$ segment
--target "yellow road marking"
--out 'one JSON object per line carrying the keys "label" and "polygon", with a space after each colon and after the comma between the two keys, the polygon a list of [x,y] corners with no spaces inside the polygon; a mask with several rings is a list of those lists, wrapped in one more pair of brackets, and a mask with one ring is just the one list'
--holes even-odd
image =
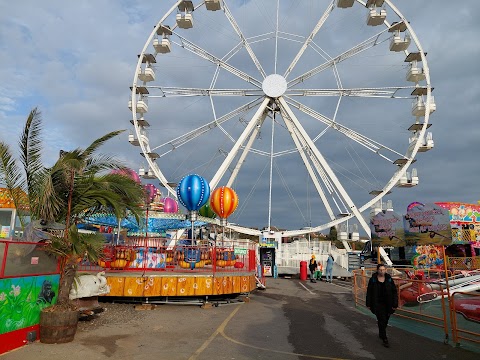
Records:
{"label": "yellow road marking", "polygon": [[329,360],[349,360],[335,357],[327,357],[323,356],[302,354],[283,351],[265,348],[251,345],[240,342],[226,335],[224,331],[226,327],[229,322],[238,311],[241,307],[236,307],[230,314],[222,323],[210,336],[195,352],[188,360],[194,360],[205,350],[218,334],[220,334],[229,341],[239,345],[259,350],[281,354],[307,358]]}
{"label": "yellow road marking", "polygon": [[247,344],[237,341],[230,337],[225,334],[223,330],[220,333],[224,338],[236,344],[244,346],[255,349],[260,350],[277,353],[286,355],[290,355],[300,357],[329,360],[349,360],[347,359],[340,358],[334,357],[328,357],[315,355],[311,355],[296,353],[265,348],[251,345]]}
{"label": "yellow road marking", "polygon": [[240,308],[238,305],[232,312],[222,323],[215,331],[195,352],[189,359],[189,360],[193,360],[197,358],[208,346],[219,333],[223,332],[224,329],[228,323],[230,321]]}

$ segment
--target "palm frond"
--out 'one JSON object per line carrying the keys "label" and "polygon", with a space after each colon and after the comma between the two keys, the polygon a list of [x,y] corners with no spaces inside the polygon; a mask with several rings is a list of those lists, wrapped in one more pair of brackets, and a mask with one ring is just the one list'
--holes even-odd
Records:
{"label": "palm frond", "polygon": [[30,112],[25,124],[19,143],[20,147],[20,158],[24,168],[25,173],[28,196],[34,199],[37,199],[37,192],[39,189],[37,174],[44,168],[41,158],[43,148],[42,147],[42,141],[41,137],[42,123],[41,114],[37,107],[30,111]]}
{"label": "palm frond", "polygon": [[99,138],[94,141],[83,151],[82,156],[85,159],[91,157],[94,152],[102,145],[107,141],[117,136],[126,130],[118,130],[109,133]]}

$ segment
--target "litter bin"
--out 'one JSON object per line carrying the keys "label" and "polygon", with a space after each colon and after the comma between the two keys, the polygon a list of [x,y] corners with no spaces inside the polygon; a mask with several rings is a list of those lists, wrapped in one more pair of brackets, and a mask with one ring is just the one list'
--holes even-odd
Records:
{"label": "litter bin", "polygon": [[301,261],[300,264],[300,280],[307,280],[307,262],[305,261]]}

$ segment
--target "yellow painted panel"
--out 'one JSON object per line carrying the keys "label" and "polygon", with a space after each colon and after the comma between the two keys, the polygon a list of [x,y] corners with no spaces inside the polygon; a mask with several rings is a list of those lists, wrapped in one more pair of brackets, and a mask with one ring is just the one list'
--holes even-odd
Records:
{"label": "yellow painted panel", "polygon": [[250,291],[254,291],[252,290],[256,289],[256,281],[254,276],[252,275],[250,275]]}
{"label": "yellow painted panel", "polygon": [[160,296],[161,294],[162,286],[162,282],[161,277],[156,277],[150,276],[144,286],[144,296],[147,297]]}
{"label": "yellow painted panel", "polygon": [[161,296],[176,296],[177,282],[177,278],[175,277],[163,277],[162,280],[162,287]]}
{"label": "yellow painted panel", "polygon": [[212,287],[213,279],[210,277],[197,277],[195,278],[194,289],[194,295],[212,295],[213,291],[213,285]]}
{"label": "yellow painted panel", "polygon": [[142,297],[143,293],[144,285],[147,279],[139,277],[126,277],[125,280],[124,292],[123,295],[125,296]]}
{"label": "yellow painted panel", "polygon": [[233,293],[233,287],[232,280],[232,276],[225,276],[223,279],[223,290],[224,294],[229,294]]}
{"label": "yellow painted panel", "polygon": [[215,277],[213,283],[213,295],[221,295],[224,293],[223,290],[223,277]]}
{"label": "yellow painted panel", "polygon": [[110,293],[105,295],[110,296],[123,296],[124,286],[124,278],[122,277],[107,277],[107,283],[110,288]]}
{"label": "yellow painted panel", "polygon": [[177,296],[193,296],[195,293],[194,289],[195,279],[194,277],[180,277],[179,279],[178,277],[177,288]]}
{"label": "yellow painted panel", "polygon": [[232,281],[233,293],[240,293],[241,291],[241,277],[237,276],[233,276],[235,277],[232,277]]}
{"label": "yellow painted panel", "polygon": [[173,278],[169,278],[169,283],[168,296],[175,296],[176,294],[176,290],[177,286],[178,278],[174,277]]}
{"label": "yellow painted panel", "polygon": [[248,292],[249,290],[249,277],[247,276],[241,276],[241,292]]}

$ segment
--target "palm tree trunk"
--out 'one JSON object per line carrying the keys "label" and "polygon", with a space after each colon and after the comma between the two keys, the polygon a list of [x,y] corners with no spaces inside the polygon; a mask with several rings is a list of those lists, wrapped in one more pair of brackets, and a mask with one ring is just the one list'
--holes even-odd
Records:
{"label": "palm tree trunk", "polygon": [[62,270],[59,287],[59,291],[57,305],[64,305],[68,304],[70,300],[69,295],[76,274],[77,266],[77,258],[74,256],[67,258],[62,266]]}

